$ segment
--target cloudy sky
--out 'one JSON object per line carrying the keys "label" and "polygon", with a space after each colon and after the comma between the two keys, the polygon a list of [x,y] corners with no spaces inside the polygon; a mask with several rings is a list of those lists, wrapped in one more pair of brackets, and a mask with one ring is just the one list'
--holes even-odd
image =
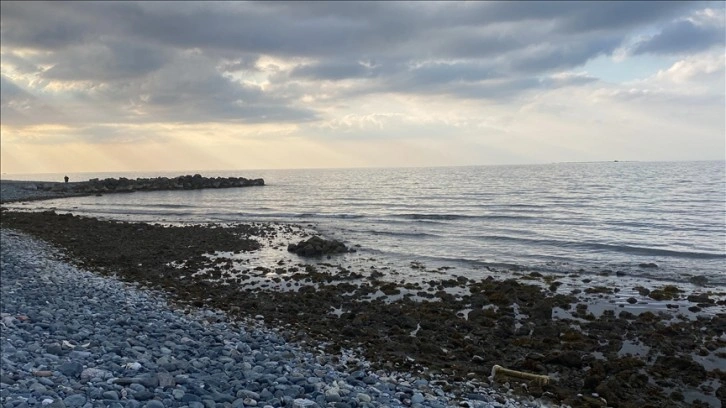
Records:
{"label": "cloudy sky", "polygon": [[118,2],[1,2],[1,168],[3,173],[206,170],[331,167],[474,165],[609,160],[718,160],[726,157],[725,80],[725,11],[723,2],[291,2],[148,3]]}

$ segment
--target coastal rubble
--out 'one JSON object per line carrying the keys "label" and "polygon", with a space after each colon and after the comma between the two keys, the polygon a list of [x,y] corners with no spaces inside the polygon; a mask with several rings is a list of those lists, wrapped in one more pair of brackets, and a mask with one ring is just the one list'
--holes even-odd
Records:
{"label": "coastal rubble", "polygon": [[[455,275],[455,270],[432,269],[417,261],[415,271],[422,281],[404,281],[398,271],[387,269],[365,254],[348,252],[334,262],[326,259],[303,262],[280,244],[307,237],[308,232],[287,225],[267,224],[203,225],[167,227],[138,223],[113,222],[53,213],[17,213],[5,211],[2,215],[3,227],[17,228],[43,238],[63,248],[73,262],[103,273],[164,290],[181,307],[201,307],[225,310],[230,318],[256,318],[281,329],[286,339],[318,348],[332,354],[349,349],[358,350],[378,369],[417,373],[431,383],[444,381],[443,390],[468,396],[476,390],[496,390],[573,406],[594,406],[637,407],[656,402],[664,407],[715,406],[726,385],[726,294],[720,288],[673,286],[655,282],[629,286],[609,285],[608,276],[551,275],[534,272],[493,270],[490,277],[480,280]],[[509,382],[506,386],[487,382],[487,377],[494,364],[553,378],[551,384]],[[256,251],[265,251],[267,263],[253,257]],[[668,294],[667,300],[659,300],[661,292]],[[688,311],[698,305],[698,313]]]}
{"label": "coastal rubble", "polygon": [[89,181],[76,184],[71,190],[77,192],[86,193],[123,192],[167,190],[186,190],[212,188],[229,188],[255,186],[264,186],[264,180],[260,178],[256,179],[249,179],[242,177],[204,177],[199,174],[192,175],[188,175],[171,178],[163,177],[129,179],[122,177],[118,179],[113,178],[101,179],[90,179]]}
{"label": "coastal rubble", "polygon": [[124,177],[100,179],[96,178],[86,181],[62,183],[61,182],[5,181],[0,182],[0,201],[8,202],[31,199],[42,199],[75,196],[116,193],[127,193],[139,191],[188,190],[249,187],[254,186],[265,186],[264,179],[260,178],[254,179],[249,179],[242,177],[205,177],[199,174],[170,177],[143,178],[129,179]]}
{"label": "coastal rubble", "polygon": [[3,228],[0,267],[2,278],[0,305],[5,323],[0,334],[2,367],[0,378],[0,405],[11,408],[33,406],[64,407],[233,407],[254,406],[267,407],[290,406],[319,407],[436,407],[459,406],[486,408],[542,407],[537,401],[524,401],[486,389],[464,397],[457,396],[433,382],[410,374],[377,369],[351,351],[342,350],[335,355],[302,348],[285,340],[280,329],[268,328],[255,319],[237,320],[218,310],[204,308],[180,309],[168,304],[165,293],[139,289],[139,285],[97,275],[63,262],[62,253],[40,241]]}

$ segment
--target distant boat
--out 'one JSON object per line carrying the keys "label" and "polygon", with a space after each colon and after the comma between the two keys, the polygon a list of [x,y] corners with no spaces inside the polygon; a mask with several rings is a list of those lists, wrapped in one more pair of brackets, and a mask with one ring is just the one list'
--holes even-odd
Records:
{"label": "distant boat", "polygon": [[620,162],[618,160],[614,160],[614,162]]}

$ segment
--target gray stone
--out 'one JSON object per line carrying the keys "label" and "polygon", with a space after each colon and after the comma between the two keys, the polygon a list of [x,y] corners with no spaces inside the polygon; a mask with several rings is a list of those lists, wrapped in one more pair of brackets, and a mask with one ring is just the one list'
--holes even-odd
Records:
{"label": "gray stone", "polygon": [[103,389],[98,387],[91,387],[89,391],[87,393],[88,397],[93,400],[102,398]]}
{"label": "gray stone", "polygon": [[370,403],[372,399],[369,395],[362,393],[358,393],[357,396],[358,401],[362,403]]}
{"label": "gray stone", "polygon": [[81,381],[88,381],[94,379],[104,380],[112,377],[112,373],[107,370],[96,368],[86,368],[81,372],[80,377]]}
{"label": "gray stone", "polygon": [[148,388],[156,388],[159,384],[159,380],[157,375],[150,375],[148,376],[144,376],[140,378],[138,382]]}
{"label": "gray stone", "polygon": [[246,389],[244,389],[237,392],[237,397],[245,397],[253,399],[258,400],[261,398],[259,393]]}
{"label": "gray stone", "polygon": [[91,357],[92,353],[85,351],[80,351],[74,350],[69,353],[68,357],[74,359],[80,359],[82,360]]}
{"label": "gray stone", "polygon": [[341,397],[339,393],[339,390],[335,389],[331,389],[325,392],[325,400],[328,402],[339,402],[341,401]]}
{"label": "gray stone", "polygon": [[54,387],[55,385],[55,384],[51,379],[43,377],[41,377],[37,379],[38,382],[48,387]]}
{"label": "gray stone", "polygon": [[83,367],[81,363],[76,361],[70,361],[61,365],[58,369],[60,372],[69,377],[79,378],[82,371],[83,371]]}
{"label": "gray stone", "polygon": [[378,382],[377,378],[376,378],[372,376],[367,376],[362,379],[362,381],[365,383],[371,385],[375,384]]}
{"label": "gray stone", "polygon": [[47,353],[55,355],[59,355],[63,354],[63,351],[61,345],[57,343],[52,343],[48,345],[47,345],[45,349]]}
{"label": "gray stone", "polygon": [[157,400],[151,400],[147,402],[144,407],[147,408],[165,408],[165,406],[161,401]]}
{"label": "gray stone", "polygon": [[144,391],[140,391],[133,393],[133,397],[138,400],[141,401],[145,401],[154,398],[154,393],[147,390],[142,390]]}
{"label": "gray stone", "polygon": [[83,395],[79,394],[75,394],[67,397],[63,400],[64,404],[68,407],[82,407],[86,402],[86,397]]}
{"label": "gray stone", "polygon": [[110,391],[106,391],[102,393],[102,397],[105,399],[110,400],[119,400],[119,396],[117,392],[112,390]]}
{"label": "gray stone", "polygon": [[157,375],[159,386],[159,387],[166,388],[172,388],[176,386],[176,382],[174,378],[174,377],[167,373],[158,373]]}
{"label": "gray stone", "polygon": [[200,402],[201,400],[202,399],[198,396],[193,394],[187,393],[181,398],[182,403],[183,402],[189,403],[194,402]]}
{"label": "gray stone", "polygon": [[57,398],[53,400],[53,402],[48,405],[46,405],[43,407],[50,408],[66,408],[66,406],[63,401],[59,398]]}
{"label": "gray stone", "polygon": [[316,402],[309,399],[301,398],[293,400],[293,408],[307,408],[314,407],[318,404]]}
{"label": "gray stone", "polygon": [[144,385],[136,383],[129,385],[129,388],[135,392],[146,391],[146,387]]}
{"label": "gray stone", "polygon": [[15,380],[10,376],[4,373],[0,374],[0,383],[11,385],[15,384]]}
{"label": "gray stone", "polygon": [[261,400],[267,401],[273,398],[274,396],[269,390],[265,389],[259,393],[259,398],[256,399]]}
{"label": "gray stone", "polygon": [[47,392],[47,388],[43,385],[39,383],[35,382],[29,386],[29,390],[38,394],[43,394]]}
{"label": "gray stone", "polygon": [[116,384],[123,386],[127,386],[134,383],[138,383],[140,381],[136,378],[126,377],[121,377],[114,380],[112,381]]}
{"label": "gray stone", "polygon": [[214,399],[215,402],[222,403],[229,403],[234,402],[235,398],[229,395],[220,393],[218,392],[215,392],[211,393],[210,397]]}

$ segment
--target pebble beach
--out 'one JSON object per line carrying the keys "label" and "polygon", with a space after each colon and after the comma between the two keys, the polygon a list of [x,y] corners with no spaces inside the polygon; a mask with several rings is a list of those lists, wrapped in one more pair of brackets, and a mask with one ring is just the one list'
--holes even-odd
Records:
{"label": "pebble beach", "polygon": [[[406,373],[374,370],[369,362],[349,351],[333,355],[288,342],[279,333],[280,329],[267,327],[262,316],[245,320],[229,319],[223,311],[200,308],[178,308],[167,302],[166,294],[81,269],[64,261],[59,249],[23,233],[5,228],[1,231],[0,292],[1,334],[0,405],[4,407],[187,407],[191,408],[234,407],[404,407],[529,407],[550,406],[535,400],[499,393],[490,388],[469,384],[470,394],[464,395],[448,392],[425,379]],[[2,182],[2,201],[57,197],[57,193],[25,189],[25,183]]]}
{"label": "pebble beach", "polygon": [[409,374],[373,371],[367,362],[350,354],[336,357],[313,353],[287,343],[275,329],[267,329],[262,321],[230,322],[223,312],[200,309],[187,312],[170,307],[162,293],[143,290],[112,278],[101,277],[58,260],[56,250],[30,236],[2,229],[2,376],[0,386],[0,402],[3,407],[180,407],[321,406],[354,407],[403,406],[439,407],[449,406],[500,407],[542,406],[535,401],[522,402],[485,390],[463,400]]}

